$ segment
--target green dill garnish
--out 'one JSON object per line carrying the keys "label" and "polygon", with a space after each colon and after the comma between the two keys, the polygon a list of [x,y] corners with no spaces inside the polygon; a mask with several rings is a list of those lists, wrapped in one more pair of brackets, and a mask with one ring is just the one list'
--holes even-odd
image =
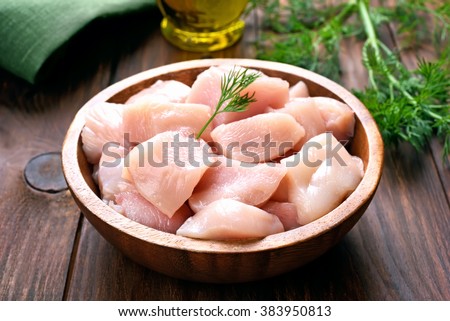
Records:
{"label": "green dill garnish", "polygon": [[249,70],[245,68],[233,68],[230,72],[221,78],[221,95],[218,101],[213,114],[199,132],[196,137],[198,140],[204,131],[218,114],[225,112],[242,112],[246,110],[249,104],[257,100],[254,98],[255,92],[251,94],[247,93],[241,96],[241,92],[257,79],[260,75],[259,73],[249,72]]}

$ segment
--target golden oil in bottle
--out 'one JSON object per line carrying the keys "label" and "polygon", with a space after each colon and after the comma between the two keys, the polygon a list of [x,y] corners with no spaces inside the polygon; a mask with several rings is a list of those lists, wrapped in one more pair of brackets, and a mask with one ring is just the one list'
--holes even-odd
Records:
{"label": "golden oil in bottle", "polygon": [[158,0],[158,5],[164,17],[161,23],[161,29],[162,33],[167,40],[174,45],[182,49],[190,51],[201,52],[215,51],[229,47],[238,41],[241,37],[244,31],[245,23],[240,18],[249,0]]}

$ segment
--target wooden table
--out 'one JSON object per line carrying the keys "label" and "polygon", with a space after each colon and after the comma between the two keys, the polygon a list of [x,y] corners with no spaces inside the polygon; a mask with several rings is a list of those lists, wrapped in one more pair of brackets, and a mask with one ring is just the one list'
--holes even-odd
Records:
{"label": "wooden table", "polygon": [[[67,129],[77,110],[93,95],[110,84],[141,71],[173,62],[208,57],[254,57],[252,42],[258,34],[255,21],[250,18],[244,38],[239,44],[226,50],[209,54],[187,53],[170,46],[161,36],[157,26],[160,16],[148,13],[97,23],[89,27],[71,42],[63,60],[44,84],[32,86],[4,71],[0,73],[0,300],[450,300],[450,209],[450,166],[441,162],[441,145],[435,140],[420,154],[407,145],[386,150],[384,174],[375,198],[362,218],[342,242],[314,262],[286,274],[265,281],[243,284],[220,285],[202,284],[169,278],[135,264],[104,240],[82,215],[66,189],[59,192],[44,192],[33,189],[24,178],[24,169],[30,159],[43,153],[59,151]],[[343,71],[341,83],[348,88],[364,86],[366,77],[360,62],[361,43],[350,39],[342,44],[341,56]],[[415,64],[415,52],[401,57],[410,68]],[[385,29],[382,33],[386,42],[395,45],[391,30]],[[432,57],[433,51],[426,46],[419,54]],[[53,182],[43,181],[43,189]]]}

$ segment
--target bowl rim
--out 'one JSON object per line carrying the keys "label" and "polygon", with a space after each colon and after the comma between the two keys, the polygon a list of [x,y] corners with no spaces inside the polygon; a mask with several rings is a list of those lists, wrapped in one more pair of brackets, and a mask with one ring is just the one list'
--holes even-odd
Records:
{"label": "bowl rim", "polygon": [[[373,197],[379,183],[383,166],[384,148],[382,139],[376,123],[369,111],[357,98],[346,89],[330,79],[305,69],[283,63],[252,59],[224,58],[222,59],[206,59],[185,61],[166,65],[138,73],[115,83],[102,90],[83,105],[77,113],[68,130],[62,146],[62,162],[63,172],[72,195],[88,209],[93,215],[119,232],[127,234],[142,241],[165,247],[203,253],[246,253],[268,251],[291,246],[298,243],[304,242],[328,232],[348,219]],[[91,189],[83,177],[80,169],[78,157],[78,147],[81,131],[85,124],[84,115],[87,109],[99,102],[107,101],[118,93],[129,87],[151,78],[182,70],[205,68],[220,64],[235,64],[250,68],[271,70],[304,78],[319,85],[337,96],[352,108],[365,130],[368,142],[369,157],[363,178],[355,190],[337,207],[322,217],[302,227],[254,240],[220,241],[194,239],[164,232],[145,226],[129,219],[115,211],[101,200]]]}

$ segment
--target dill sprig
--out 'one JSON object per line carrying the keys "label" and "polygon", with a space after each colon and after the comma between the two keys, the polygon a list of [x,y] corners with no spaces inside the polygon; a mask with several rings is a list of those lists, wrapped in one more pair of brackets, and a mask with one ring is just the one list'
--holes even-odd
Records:
{"label": "dill sprig", "polygon": [[[450,53],[448,37],[450,33],[450,4],[444,1],[406,0],[398,0],[393,7],[371,7],[367,0],[351,0],[336,6],[327,6],[325,1],[305,0],[288,0],[284,5],[278,0],[253,0],[257,4],[265,7],[264,24],[268,29],[257,43],[257,58],[284,62],[306,68],[338,81],[340,76],[340,69],[338,57],[341,39],[354,36],[364,42],[362,49],[363,64],[367,71],[369,86],[363,90],[353,91],[369,109],[377,122],[387,145],[407,141],[420,151],[434,134],[443,140],[443,158],[450,153],[450,109],[449,105],[450,81],[448,57]],[[441,57],[432,62],[419,59],[417,70],[408,70],[400,59],[399,52],[391,49],[380,40],[377,33],[377,28],[386,23],[393,23],[402,42],[399,50],[416,46],[431,35],[419,30],[433,30],[433,39],[437,52],[441,52]]]}
{"label": "dill sprig", "polygon": [[225,112],[242,112],[247,110],[249,104],[257,100],[254,98],[255,92],[250,94],[248,93],[241,95],[241,92],[257,79],[260,75],[260,73],[251,72],[246,68],[234,68],[221,78],[221,95],[218,101],[213,114],[199,132],[196,137],[198,140],[204,131],[218,114]]}

